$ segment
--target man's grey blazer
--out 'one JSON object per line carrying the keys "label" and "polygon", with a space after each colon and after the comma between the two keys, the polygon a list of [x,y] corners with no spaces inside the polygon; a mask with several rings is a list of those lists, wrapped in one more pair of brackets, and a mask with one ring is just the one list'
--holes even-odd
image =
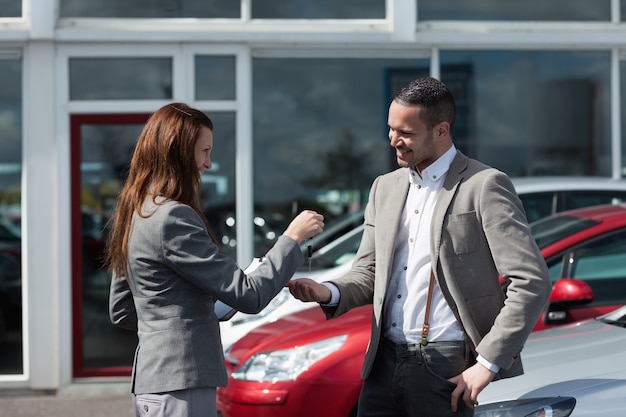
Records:
{"label": "man's grey blazer", "polygon": [[[496,378],[515,376],[523,372],[519,355],[549,296],[551,286],[546,264],[530,233],[522,205],[509,178],[500,172],[458,152],[448,172],[436,204],[431,224],[431,257],[434,274],[446,300],[462,326],[473,350],[502,368]],[[365,214],[365,231],[350,273],[332,282],[339,288],[340,300],[336,310],[325,308],[329,318],[338,316],[357,306],[373,303],[372,332],[362,371],[363,378],[369,374],[382,338],[383,306],[391,272],[397,231],[409,188],[408,168],[401,168],[374,180]],[[505,296],[499,281],[499,274],[511,281]],[[422,323],[416,323],[415,328],[421,328]]]}
{"label": "man's grey blazer", "polygon": [[216,245],[211,240],[200,217],[188,206],[176,202],[159,200],[161,204],[155,205],[149,197],[144,205],[144,213],[152,213],[149,217],[134,216],[128,247],[128,277],[113,277],[109,299],[110,318],[114,324],[137,331],[138,343],[133,366],[132,392],[136,394],[165,392],[191,388],[225,386],[226,372],[217,317],[214,312],[214,301],[219,300],[243,312],[256,313],[266,306],[284,286],[304,259],[298,243],[282,235],[257,269],[247,275],[228,257],[220,254]]}

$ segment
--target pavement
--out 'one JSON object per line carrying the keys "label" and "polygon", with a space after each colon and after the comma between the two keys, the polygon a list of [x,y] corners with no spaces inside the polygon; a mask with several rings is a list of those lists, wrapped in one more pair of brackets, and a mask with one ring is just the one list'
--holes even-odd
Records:
{"label": "pavement", "polygon": [[86,416],[93,417],[135,417],[131,401],[130,393],[105,392],[95,393],[90,391],[82,392],[9,391],[0,391],[0,417],[82,417]]}

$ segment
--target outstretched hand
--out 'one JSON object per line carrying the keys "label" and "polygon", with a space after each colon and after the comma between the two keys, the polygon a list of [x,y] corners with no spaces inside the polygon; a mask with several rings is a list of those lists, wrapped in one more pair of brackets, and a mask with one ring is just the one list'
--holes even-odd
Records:
{"label": "outstretched hand", "polygon": [[308,239],[322,232],[324,225],[324,217],[320,214],[311,210],[304,210],[293,219],[283,234],[295,240],[299,244]]}
{"label": "outstretched hand", "polygon": [[469,409],[473,409],[475,405],[478,405],[477,396],[494,378],[495,374],[479,363],[475,363],[474,365],[467,369],[462,373],[448,380],[456,385],[451,397],[451,408],[453,412],[457,411],[459,400],[463,400],[466,405]]}
{"label": "outstretched hand", "polygon": [[295,298],[305,302],[316,302],[326,304],[330,302],[331,298],[331,291],[326,286],[308,278],[300,278],[289,281],[288,286],[291,293]]}

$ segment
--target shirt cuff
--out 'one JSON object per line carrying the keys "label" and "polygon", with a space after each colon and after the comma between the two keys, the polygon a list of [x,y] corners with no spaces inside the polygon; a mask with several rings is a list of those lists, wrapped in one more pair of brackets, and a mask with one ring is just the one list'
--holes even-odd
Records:
{"label": "shirt cuff", "polygon": [[493,373],[498,373],[500,369],[501,368],[497,365],[487,360],[487,359],[480,355],[478,355],[477,358],[477,362],[478,362]]}
{"label": "shirt cuff", "polygon": [[338,288],[333,283],[329,282],[322,282],[322,285],[326,286],[331,292],[331,299],[327,304],[323,304],[321,303],[322,306],[333,307],[337,306],[339,302],[340,297],[340,293]]}

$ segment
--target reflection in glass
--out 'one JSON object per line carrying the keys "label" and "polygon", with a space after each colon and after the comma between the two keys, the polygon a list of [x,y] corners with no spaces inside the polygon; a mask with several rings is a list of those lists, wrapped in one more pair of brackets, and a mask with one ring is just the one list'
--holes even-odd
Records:
{"label": "reflection in glass", "polygon": [[70,92],[70,100],[107,100],[142,99],[167,99],[172,98],[172,58],[93,58],[71,58],[69,62]]}
{"label": "reflection in glass", "polygon": [[24,373],[23,362],[23,345],[21,253],[21,211],[22,137],[22,98],[21,79],[22,65],[20,59],[0,59],[0,232],[0,374],[20,374]]}
{"label": "reflection in glass", "polygon": [[237,243],[236,228],[236,202],[235,164],[236,142],[236,118],[234,112],[207,112],[214,125],[214,145],[211,154],[212,168],[203,174],[201,180],[201,201],[203,209],[213,233],[221,245],[222,252],[235,259]]}
{"label": "reflection in glass", "polygon": [[252,0],[252,18],[283,19],[385,19],[385,0],[346,0],[342,1],[330,0],[304,1],[300,0]]}
{"label": "reflection in glass", "polygon": [[82,124],[80,128],[81,166],[81,184],[82,246],[82,346],[83,350],[82,365],[87,369],[111,366],[131,366],[137,341],[136,333],[115,327],[110,323],[108,315],[108,298],[111,274],[102,267],[101,261],[104,251],[108,222],[115,208],[116,199],[126,174],[127,166],[135,144],[143,125],[137,124]]}
{"label": "reflection in glass", "polygon": [[[254,182],[255,213],[276,231],[282,231],[294,214],[306,208],[320,210],[328,220],[363,209],[371,183],[376,176],[396,168],[397,164],[387,136],[387,110],[394,91],[409,78],[428,74],[429,65],[426,60],[406,59],[272,59],[258,58],[253,61],[253,104]],[[257,242],[254,255],[261,256],[267,248]]]}
{"label": "reflection in glass", "polygon": [[[621,173],[622,177],[626,177],[626,61],[622,60],[619,67],[620,73],[620,84],[619,89],[620,93],[621,121],[621,146],[622,156],[621,160],[622,162]],[[626,7],[626,5],[622,6]]]}
{"label": "reflection in glass", "polygon": [[196,100],[235,100],[235,56],[195,56],[195,90]]}
{"label": "reflection in glass", "polygon": [[455,128],[455,141],[463,152],[503,171],[512,176],[549,175],[581,175],[610,176],[610,57],[608,52],[514,51],[463,51],[461,52],[441,52],[442,80],[456,91],[457,105],[468,117],[461,120],[465,128],[459,131]]}
{"label": "reflection in glass", "polygon": [[240,2],[229,0],[163,0],[159,1],[147,0],[135,0],[131,1],[119,0],[60,0],[60,18],[87,17],[116,18],[240,18]]}
{"label": "reflection in glass", "polygon": [[530,0],[517,2],[496,0],[477,0],[460,2],[455,0],[418,0],[418,20],[494,20],[517,21],[531,20],[536,21],[568,21],[572,20],[589,21],[611,21],[610,0]]}
{"label": "reflection in glass", "polygon": [[7,17],[22,17],[22,0],[0,0],[0,18]]}

